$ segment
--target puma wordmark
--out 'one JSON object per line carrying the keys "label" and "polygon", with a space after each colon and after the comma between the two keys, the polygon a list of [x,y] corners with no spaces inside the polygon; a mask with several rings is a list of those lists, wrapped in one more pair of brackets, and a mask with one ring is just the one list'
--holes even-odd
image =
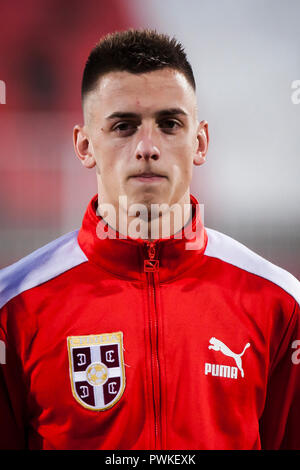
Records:
{"label": "puma wordmark", "polygon": [[220,351],[224,355],[232,358],[235,362],[236,366],[216,364],[206,362],[204,370],[205,375],[209,375],[229,378],[236,379],[238,378],[238,371],[240,371],[241,377],[244,377],[244,371],[242,365],[242,357],[245,353],[246,349],[250,347],[250,343],[247,343],[244,348],[240,354],[235,353],[228,348],[223,342],[214,337],[212,337],[209,341],[208,349],[211,349],[215,351]]}

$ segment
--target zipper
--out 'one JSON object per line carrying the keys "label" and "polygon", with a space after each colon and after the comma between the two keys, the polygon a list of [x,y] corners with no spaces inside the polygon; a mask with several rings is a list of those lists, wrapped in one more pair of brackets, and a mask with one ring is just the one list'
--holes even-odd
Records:
{"label": "zipper", "polygon": [[146,242],[146,244],[148,259],[144,259],[144,271],[148,273],[151,273],[158,272],[159,268],[159,260],[155,258],[157,250],[157,242]]}
{"label": "zipper", "polygon": [[147,276],[148,288],[149,312],[149,329],[150,337],[151,359],[152,386],[153,398],[154,422],[155,450],[162,448],[161,439],[161,388],[160,365],[158,349],[158,316],[156,298],[156,279],[159,269],[159,260],[157,259],[157,242],[146,242],[147,257],[144,261],[144,270]]}

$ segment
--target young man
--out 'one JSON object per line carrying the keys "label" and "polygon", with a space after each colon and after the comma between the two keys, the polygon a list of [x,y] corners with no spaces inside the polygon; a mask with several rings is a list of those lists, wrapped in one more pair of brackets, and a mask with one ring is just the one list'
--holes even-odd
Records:
{"label": "young man", "polygon": [[194,76],[181,45],[174,40],[151,31],[129,31],[106,36],[92,51],[85,68],[82,86],[84,125],[74,127],[74,145],[77,156],[86,168],[95,168],[99,193],[91,200],[79,231],[67,234],[2,271],[0,275],[2,364],[0,371],[1,448],[66,449],[300,449],[298,422],[300,408],[299,351],[299,282],[290,274],[260,257],[227,236],[202,226],[197,200],[189,192],[193,165],[201,165],[205,160],[209,140],[207,122],[198,122]]}

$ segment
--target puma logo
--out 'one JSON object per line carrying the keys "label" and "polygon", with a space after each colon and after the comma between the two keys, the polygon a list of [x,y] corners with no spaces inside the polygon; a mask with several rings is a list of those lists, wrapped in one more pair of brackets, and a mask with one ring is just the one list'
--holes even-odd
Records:
{"label": "puma logo", "polygon": [[213,349],[213,350],[222,352],[225,355],[231,357],[235,360],[237,366],[241,373],[241,376],[244,377],[244,372],[242,366],[242,361],[241,357],[242,357],[246,350],[246,349],[250,347],[250,343],[246,344],[243,350],[240,354],[237,354],[233,352],[222,342],[213,336],[209,341],[210,345],[209,344],[208,349]]}

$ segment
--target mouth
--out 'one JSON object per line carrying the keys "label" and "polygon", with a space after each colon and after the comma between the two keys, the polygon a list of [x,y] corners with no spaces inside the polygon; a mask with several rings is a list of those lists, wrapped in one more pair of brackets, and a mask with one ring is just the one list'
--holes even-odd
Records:
{"label": "mouth", "polygon": [[134,175],[132,175],[131,178],[132,178],[136,181],[140,182],[144,182],[148,183],[157,182],[161,181],[166,178],[166,176],[159,174],[151,172],[145,172]]}

